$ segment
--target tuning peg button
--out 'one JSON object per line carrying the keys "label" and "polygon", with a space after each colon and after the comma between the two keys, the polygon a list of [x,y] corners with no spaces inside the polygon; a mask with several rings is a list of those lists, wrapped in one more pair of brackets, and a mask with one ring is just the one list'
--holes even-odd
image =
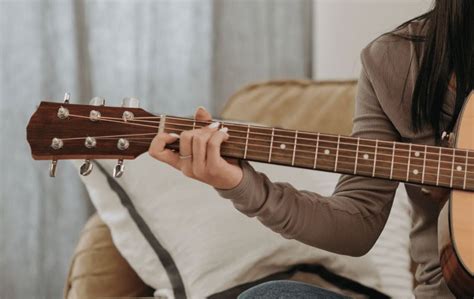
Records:
{"label": "tuning peg button", "polygon": [[84,143],[85,147],[86,147],[90,149],[96,147],[97,142],[95,138],[93,137],[88,136],[88,138],[87,136]]}
{"label": "tuning peg button", "polygon": [[140,99],[133,97],[125,97],[123,100],[122,107],[133,108],[139,108],[140,105],[139,100]]}
{"label": "tuning peg button", "polygon": [[93,169],[93,165],[90,160],[86,159],[80,168],[80,173],[82,176],[86,176],[90,174],[91,173]]}
{"label": "tuning peg button", "polygon": [[129,148],[130,144],[128,140],[124,138],[120,138],[117,143],[117,147],[118,149],[124,151],[122,150],[127,150]]}
{"label": "tuning peg button", "polygon": [[125,168],[124,169],[123,159],[119,159],[113,171],[113,175],[115,178],[119,178],[123,175]]}
{"label": "tuning peg button", "polygon": [[89,104],[93,106],[104,106],[105,104],[105,99],[101,97],[95,97],[90,100]]}
{"label": "tuning peg button", "polygon": [[52,139],[51,146],[53,149],[58,150],[62,148],[64,144],[62,140],[60,138],[56,138],[56,137]]}

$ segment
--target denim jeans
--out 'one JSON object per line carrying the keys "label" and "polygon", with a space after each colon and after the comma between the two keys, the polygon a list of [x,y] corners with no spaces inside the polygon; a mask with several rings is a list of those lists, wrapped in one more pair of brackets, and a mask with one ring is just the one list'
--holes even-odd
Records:
{"label": "denim jeans", "polygon": [[305,299],[309,298],[324,299],[343,299],[350,298],[305,283],[293,281],[282,280],[280,281],[272,281],[260,284],[245,291],[239,295],[238,299]]}

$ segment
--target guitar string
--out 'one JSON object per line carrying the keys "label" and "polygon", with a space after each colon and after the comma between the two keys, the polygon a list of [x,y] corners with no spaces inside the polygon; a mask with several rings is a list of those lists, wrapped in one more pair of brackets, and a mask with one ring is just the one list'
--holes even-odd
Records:
{"label": "guitar string", "polygon": [[[233,130],[229,127],[229,132],[245,133],[249,125],[229,122],[217,120],[197,120],[188,118],[171,116],[166,115],[167,124],[169,124],[168,120],[177,120],[184,121],[188,123],[204,123],[207,125],[212,123],[216,121],[229,126],[239,127],[244,129],[244,131]],[[271,131],[274,129],[274,131],[288,132],[288,133],[297,131],[295,130],[289,130],[280,128],[271,128],[263,126],[253,125],[249,127],[261,130],[266,130],[270,133],[251,132],[251,134],[268,136],[272,136]],[[337,138],[339,135],[334,135],[322,133],[318,133],[303,131],[298,131],[298,134],[303,134],[308,135],[326,137]],[[159,121],[154,121],[140,120],[143,119],[156,119],[160,120],[162,116],[155,116],[151,117],[136,117],[130,121],[135,121],[148,122],[158,124],[161,122]],[[409,145],[406,143],[402,143],[395,141],[378,140],[379,144],[382,143],[387,143],[392,144],[392,142],[404,145]],[[283,135],[273,134],[274,137],[279,137],[291,139],[294,139],[294,136],[289,136]],[[437,151],[439,150],[439,146],[426,145],[427,148],[431,148]],[[194,126],[190,124],[172,123],[171,124],[191,127]],[[361,141],[375,142],[375,139],[360,138]],[[298,140],[305,140],[314,141],[314,139],[301,137],[301,139],[299,135]],[[415,146],[423,147],[423,151],[425,146],[425,145],[418,144],[412,144]],[[340,137],[345,138],[349,138],[356,139],[355,137],[345,136],[341,135]],[[111,119],[124,120],[121,118],[107,117]],[[469,149],[456,148],[456,150],[463,150],[470,151]],[[362,146],[373,147],[375,146],[369,145],[364,145]],[[403,149],[398,150],[405,151],[409,150]],[[443,147],[443,149],[451,149],[449,148]]]}
{"label": "guitar string", "polygon": [[[61,138],[61,140],[65,141],[78,140],[84,139],[88,137],[93,137],[97,139],[114,138],[130,137],[139,136],[153,135],[153,137],[157,135],[156,131],[152,133],[146,133],[126,134],[110,135],[96,136],[76,137],[65,138]],[[147,137],[142,137],[145,138]]]}
{"label": "guitar string", "polygon": [[[118,137],[125,137],[130,136],[132,137],[127,139],[131,140],[135,140],[139,139],[147,141],[151,141],[145,144],[150,145],[150,143],[153,138],[147,137],[134,137],[137,136],[141,136],[138,134],[130,134],[128,135],[120,135],[98,136],[94,137],[97,139],[114,139]],[[314,151],[308,151],[299,149],[295,149],[297,153],[306,153],[311,155],[311,159],[314,155]],[[283,149],[277,146],[272,146],[272,149],[281,151],[292,152],[292,150],[288,149]],[[268,146],[256,144],[247,144],[250,146],[264,148],[269,150],[270,147]],[[71,140],[76,140],[85,139],[82,137],[77,137],[73,138],[67,138],[63,139],[64,141]],[[229,144],[244,145],[244,143],[239,142],[225,141]],[[340,149],[341,152],[356,152],[356,151],[348,149]],[[378,153],[378,157],[379,156],[393,157],[391,155],[386,154]],[[412,160],[419,160],[423,161],[423,158],[416,157],[412,157]],[[452,167],[448,168],[441,167],[440,169],[443,170],[450,171]],[[438,160],[426,159],[427,161],[434,162],[438,163]],[[338,155],[339,157],[354,158],[351,156]],[[441,163],[446,164],[446,163],[451,164],[451,161],[441,161]],[[433,168],[437,169],[437,167],[426,165],[426,168]],[[394,162],[394,164],[407,165],[403,163],[399,162]],[[389,161],[378,160],[379,162],[390,163]],[[148,133],[145,135],[156,135],[156,133]],[[230,138],[242,139],[242,138],[231,136]],[[268,155],[268,151],[258,151],[264,153]],[[468,170],[467,173],[474,173]],[[324,147],[318,147],[318,148],[324,149]],[[394,157],[404,157],[402,156],[395,156]],[[464,165],[466,163],[459,163]],[[312,147],[315,149],[317,147]],[[363,153],[361,151],[361,156]]]}
{"label": "guitar string", "polygon": [[[121,121],[117,121],[101,117],[102,121],[132,125],[142,126],[151,128],[158,129],[159,127],[145,125]],[[88,118],[90,117],[71,114],[69,115],[73,117],[84,118],[90,119]],[[65,138],[62,140],[69,140],[86,138],[86,137],[81,137]],[[304,146],[316,149],[316,147],[311,145],[298,144],[298,146]],[[268,142],[268,140],[254,138],[253,140],[260,141]],[[331,141],[320,141],[326,143],[337,144],[337,142]],[[360,145],[360,147],[372,148],[374,146],[364,145]],[[435,160],[431,159],[425,159],[428,161],[434,162],[438,162],[438,159]],[[413,159],[423,160],[423,158],[415,157],[409,157]],[[454,156],[449,154],[444,153],[443,156],[448,157]],[[381,153],[377,155],[382,155],[391,157],[391,155]],[[183,126],[189,126],[185,125],[176,123],[172,125]],[[233,136],[234,138],[245,139],[244,137]],[[379,146],[378,149],[387,149],[389,148]],[[407,152],[408,150],[401,149],[397,149],[397,151],[403,151]],[[341,142],[338,144],[347,144],[352,145],[354,144]],[[394,157],[403,158],[409,158],[404,156],[396,156]],[[282,136],[282,137],[294,139],[294,137]],[[453,153],[455,150],[460,151],[464,151],[461,149],[453,149]],[[354,152],[354,150],[344,149],[345,151],[349,151]],[[260,145],[261,147],[265,147],[270,148],[267,146]],[[473,166],[469,162],[467,166]],[[304,152],[304,150],[298,150],[296,151]],[[331,137],[335,137],[337,136],[326,135]],[[461,156],[457,157],[466,159],[462,156]],[[157,134],[155,133],[146,133],[149,134]],[[100,138],[99,136],[94,138]],[[278,148],[277,146],[272,148]],[[435,154],[434,152],[429,154]],[[441,161],[447,163],[447,161]],[[252,145],[255,146],[260,146],[258,145]],[[445,149],[450,149],[448,148],[442,148]],[[173,130],[178,130],[177,128]],[[469,156],[468,162],[470,158]]]}
{"label": "guitar string", "polygon": [[[298,152],[305,152],[313,154],[316,148],[321,148],[320,144],[338,144],[338,141],[327,141],[319,139],[319,143],[317,147],[313,144],[307,144],[297,143],[297,147],[303,147],[308,148],[313,150],[309,151],[301,149],[297,149]],[[265,139],[255,138],[250,137],[248,138],[234,135],[230,138],[265,142],[269,143],[271,141]],[[424,160],[424,158],[414,156],[414,150],[411,151],[399,148],[397,148],[395,152],[411,152],[412,157],[411,155],[410,159]],[[464,159],[461,163],[465,164],[465,154],[465,150],[459,149],[455,149],[459,154],[454,157]],[[378,156],[404,158],[408,159],[408,156],[404,156],[388,154],[381,152],[377,153]],[[376,147],[365,145],[359,145],[359,152],[364,153],[361,149],[367,148],[374,149]],[[386,150],[392,152],[394,148],[391,146],[390,148],[378,145],[378,150]],[[292,140],[287,144],[283,142],[277,142],[274,140],[275,143],[279,143],[287,145],[294,145],[294,137],[287,137]],[[349,143],[345,142],[339,142],[339,145],[345,145],[356,146],[356,144]],[[264,145],[260,145],[267,147],[270,151],[270,148],[275,149],[279,149],[278,145],[270,146]],[[356,150],[352,149],[347,149],[341,148],[341,151],[356,152]],[[434,159],[426,158],[426,161],[434,162],[438,163],[438,159]],[[173,128],[165,128],[169,131],[179,131],[179,129]],[[438,149],[435,153],[431,152],[427,152],[427,156],[430,154],[434,154],[438,155],[439,151]],[[443,153],[443,156],[448,157],[452,157],[453,155]],[[422,150],[417,152],[421,153],[419,155],[424,154],[424,150]],[[260,146],[257,144],[250,144],[254,146]],[[450,161],[441,161],[451,163],[451,158]],[[474,165],[468,164],[470,166],[474,166]],[[469,156],[468,161],[471,159]]]}
{"label": "guitar string", "polygon": [[[150,142],[137,142],[136,139],[152,141],[152,138],[140,137],[133,137],[136,136],[140,136],[140,134],[129,134],[131,135],[135,135],[128,139],[135,141],[136,143],[150,145]],[[295,150],[298,152],[307,153],[311,155],[309,157],[305,155],[299,155],[299,159],[313,160],[314,153],[312,152],[300,150]],[[110,135],[106,136],[95,137],[101,139],[115,139],[116,137],[120,137],[125,135]],[[269,155],[267,151],[262,151],[250,148],[249,147],[248,151]],[[285,154],[274,151],[272,156],[276,156],[287,157]],[[243,143],[239,142],[225,141],[229,144],[243,145]],[[258,145],[249,145],[251,146],[263,148],[268,148],[268,146]],[[353,158],[352,156],[348,156],[339,154],[338,156],[342,158]],[[447,171],[451,171],[451,168],[440,167],[440,170]],[[394,162],[394,164],[405,166],[408,163]],[[426,164],[425,168],[437,169],[439,168],[427,165]],[[465,176],[460,177],[456,175],[453,175],[453,178],[459,179]],[[77,136],[77,138],[72,138],[67,140],[78,139],[84,139]],[[325,156],[335,157],[335,155],[329,154]],[[369,165],[363,165],[362,163],[358,165],[362,167]],[[426,172],[424,173],[429,175],[432,173],[424,171]],[[442,163],[451,163],[446,161],[442,161]],[[149,135],[157,133],[146,133]],[[390,169],[383,167],[377,167],[379,168]],[[280,149],[277,147],[272,147],[275,149]],[[389,163],[386,161],[379,161],[382,162]],[[446,177],[452,177],[450,176],[442,175]],[[347,150],[347,151],[355,152],[351,150]],[[348,164],[351,162],[343,162]],[[469,171],[467,173],[474,173]],[[290,151],[285,149],[284,151]],[[459,172],[457,170],[456,174]],[[436,162],[438,161],[432,160]]]}
{"label": "guitar string", "polygon": [[[305,159],[309,160],[314,161],[314,152],[310,152],[306,151],[296,150],[296,152],[308,153],[310,155],[299,155],[297,159]],[[394,165],[398,165],[407,166],[409,163],[385,161],[381,160],[377,160],[378,162],[383,163],[389,163]],[[269,152],[256,149],[248,148],[248,151],[256,152],[265,154],[268,158]],[[289,157],[284,153],[272,151],[272,157],[276,156],[285,157]],[[352,159],[355,157],[339,154],[336,156],[343,158],[347,158]],[[437,169],[439,168],[428,164],[424,166],[427,169]],[[228,144],[245,145],[239,142],[225,141]],[[441,167],[438,169],[445,171],[451,172],[451,167],[447,168]],[[274,150],[279,149],[283,151],[290,152],[294,152],[291,150],[281,149],[277,147],[273,147]],[[334,157],[335,159],[336,155],[331,154],[326,154],[321,157]],[[456,173],[462,172],[461,176],[464,177],[464,168],[461,170],[456,170]],[[359,161],[369,161],[372,166],[373,164],[373,159],[368,159]],[[360,163],[359,166],[371,166]],[[466,172],[470,174],[474,174],[471,170]],[[140,143],[149,145],[151,143],[144,142]],[[415,165],[412,160],[412,165],[418,166],[422,167],[422,165]],[[446,161],[442,161],[442,163],[450,163],[452,162]],[[253,146],[262,147],[264,146],[254,145]],[[460,178],[457,176],[453,176],[453,178]],[[425,171],[425,174],[430,174],[430,173]],[[323,153],[322,151],[318,151],[319,153]],[[344,150],[340,149],[341,153]],[[134,138],[130,140],[137,140]],[[145,138],[141,138],[142,141]],[[351,163],[350,161],[345,163]],[[381,168],[380,166],[376,168]]]}
{"label": "guitar string", "polygon": [[[191,125],[193,124],[171,123],[167,120],[181,120],[190,123],[204,123],[207,125],[215,121],[194,120],[170,116],[166,116],[167,124],[199,129],[206,126],[198,127]],[[298,140],[316,141],[311,138],[300,137],[301,134],[310,135],[317,137],[318,136],[323,137],[338,138],[338,135],[333,135],[321,133],[316,133],[303,131],[299,132]],[[378,148],[392,150],[392,144],[395,143],[399,145],[408,147],[409,143],[402,143],[395,141],[378,140],[379,145]],[[248,127],[248,125],[243,125],[221,121],[217,121],[224,125],[239,127],[244,129],[244,131],[233,130],[229,127],[228,132],[233,132],[245,134]],[[250,125],[251,128],[266,130],[270,133],[255,132],[251,132],[252,135],[262,135],[268,137],[272,136],[271,132],[272,128]],[[469,149],[455,148],[448,148],[442,147],[443,150],[470,151]],[[294,136],[290,136],[273,134],[274,137],[279,137],[294,140]],[[104,118],[111,119],[120,120],[125,123],[137,121],[132,120],[124,122],[122,118],[106,117]],[[439,152],[439,147],[437,146],[426,145],[426,147]],[[360,141],[364,141],[375,142],[375,139],[360,138]],[[420,150],[424,151],[425,145],[417,144],[411,144],[414,146],[421,147]],[[398,148],[397,151],[409,152],[409,149]],[[390,144],[389,148],[380,146],[380,143]],[[321,142],[331,143],[335,144],[337,141],[326,140]],[[275,131],[289,132],[288,130],[275,128]],[[452,158],[453,154],[443,153],[444,156]],[[343,138],[356,139],[358,138],[347,136],[341,136]],[[354,144],[346,142],[338,142],[341,144],[354,145]],[[363,147],[376,148],[372,145],[362,145]],[[256,140],[267,141],[263,139],[254,139]],[[153,123],[159,124],[159,121]],[[161,117],[153,117],[159,119]],[[134,119],[140,118],[138,116]],[[432,152],[429,154],[436,154]],[[158,129],[160,127],[154,127]],[[298,144],[304,146],[304,144]]]}
{"label": "guitar string", "polygon": [[[260,151],[253,149],[248,149],[248,152],[262,153],[265,154],[264,160],[268,162],[267,158],[268,154],[267,152]],[[342,164],[351,165],[351,175],[353,168],[354,163],[343,161],[345,160],[338,160],[338,166]],[[453,179],[460,180],[464,181],[464,177],[462,174],[461,176],[453,175]],[[309,160],[313,161],[313,157],[304,156],[302,157],[298,157],[298,159],[302,159]],[[432,173],[425,170],[425,176],[430,175],[437,176],[437,172]],[[440,174],[438,177],[443,178],[447,178],[447,179],[451,178],[451,175]],[[389,167],[377,166],[376,169],[383,169],[390,170],[391,168]],[[371,165],[367,165],[359,164],[358,167],[372,167],[372,162]],[[466,178],[466,182],[474,182],[474,178]],[[402,170],[404,173],[402,178],[406,178],[405,169],[395,169],[398,170]],[[276,156],[284,157],[288,157],[281,154],[275,153]],[[135,143],[150,144],[145,142],[135,141]],[[328,169],[334,169],[334,166],[327,165]],[[352,158],[352,157],[341,155],[338,157],[345,157]],[[408,164],[398,163],[398,162],[394,164],[404,165]],[[439,169],[447,170],[451,171],[451,169],[443,168]],[[327,155],[330,157],[336,157],[333,155]],[[402,181],[407,181],[404,179],[399,179]],[[415,176],[421,175],[421,171],[420,173]],[[339,167],[338,170],[342,170]],[[429,168],[435,168],[434,166]],[[369,172],[372,174],[372,171]],[[314,169],[313,167],[310,168]]]}

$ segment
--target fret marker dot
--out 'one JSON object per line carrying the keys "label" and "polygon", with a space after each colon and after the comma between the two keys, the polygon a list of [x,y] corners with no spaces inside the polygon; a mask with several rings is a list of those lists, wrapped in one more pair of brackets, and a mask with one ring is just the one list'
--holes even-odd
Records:
{"label": "fret marker dot", "polygon": [[368,154],[364,154],[363,157],[365,160],[369,159],[369,155]]}
{"label": "fret marker dot", "polygon": [[330,154],[330,150],[329,149],[325,149],[324,152],[324,154],[329,155]]}
{"label": "fret marker dot", "polygon": [[282,150],[286,149],[286,145],[285,144],[281,144],[280,147]]}
{"label": "fret marker dot", "polygon": [[413,174],[418,175],[419,172],[418,169],[414,169],[413,172]]}
{"label": "fret marker dot", "polygon": [[415,152],[415,157],[419,157],[420,156],[420,152],[418,151]]}
{"label": "fret marker dot", "polygon": [[463,170],[462,166],[458,165],[456,168],[457,171],[462,171]]}

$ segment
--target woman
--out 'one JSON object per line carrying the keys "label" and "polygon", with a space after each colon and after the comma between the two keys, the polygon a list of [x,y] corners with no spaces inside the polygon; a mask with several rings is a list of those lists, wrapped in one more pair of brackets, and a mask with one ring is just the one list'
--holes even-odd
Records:
{"label": "woman", "polygon": [[[366,138],[427,144],[439,144],[443,132],[452,130],[465,99],[474,86],[473,36],[474,0],[437,0],[431,11],[402,25],[394,31],[386,34],[369,44],[361,54],[363,68],[359,82],[354,121],[353,136]],[[336,253],[357,256],[366,254],[376,241],[386,222],[392,205],[397,182],[342,175],[332,196],[327,197],[305,191],[299,191],[286,183],[273,183],[263,174],[257,172],[246,162],[227,161],[220,156],[220,144],[229,138],[226,128],[218,129],[219,124],[215,123],[205,128],[183,132],[180,136],[162,133],[153,140],[149,153],[154,157],[179,169],[186,175],[215,187],[222,197],[232,200],[236,208],[248,216],[257,217],[265,225],[287,238],[292,238],[313,246]],[[437,247],[437,218],[448,191],[406,184],[406,188],[413,208],[413,226],[411,234],[411,256],[417,265],[416,278],[418,282],[415,292],[416,297],[431,298],[446,298],[453,297],[442,276]],[[305,284],[281,281],[264,284],[244,292],[240,298],[286,298],[309,297],[340,298],[340,296]],[[173,142],[180,138],[179,154],[164,148],[165,144]],[[211,116],[200,107],[196,113],[196,118],[209,120]]]}

